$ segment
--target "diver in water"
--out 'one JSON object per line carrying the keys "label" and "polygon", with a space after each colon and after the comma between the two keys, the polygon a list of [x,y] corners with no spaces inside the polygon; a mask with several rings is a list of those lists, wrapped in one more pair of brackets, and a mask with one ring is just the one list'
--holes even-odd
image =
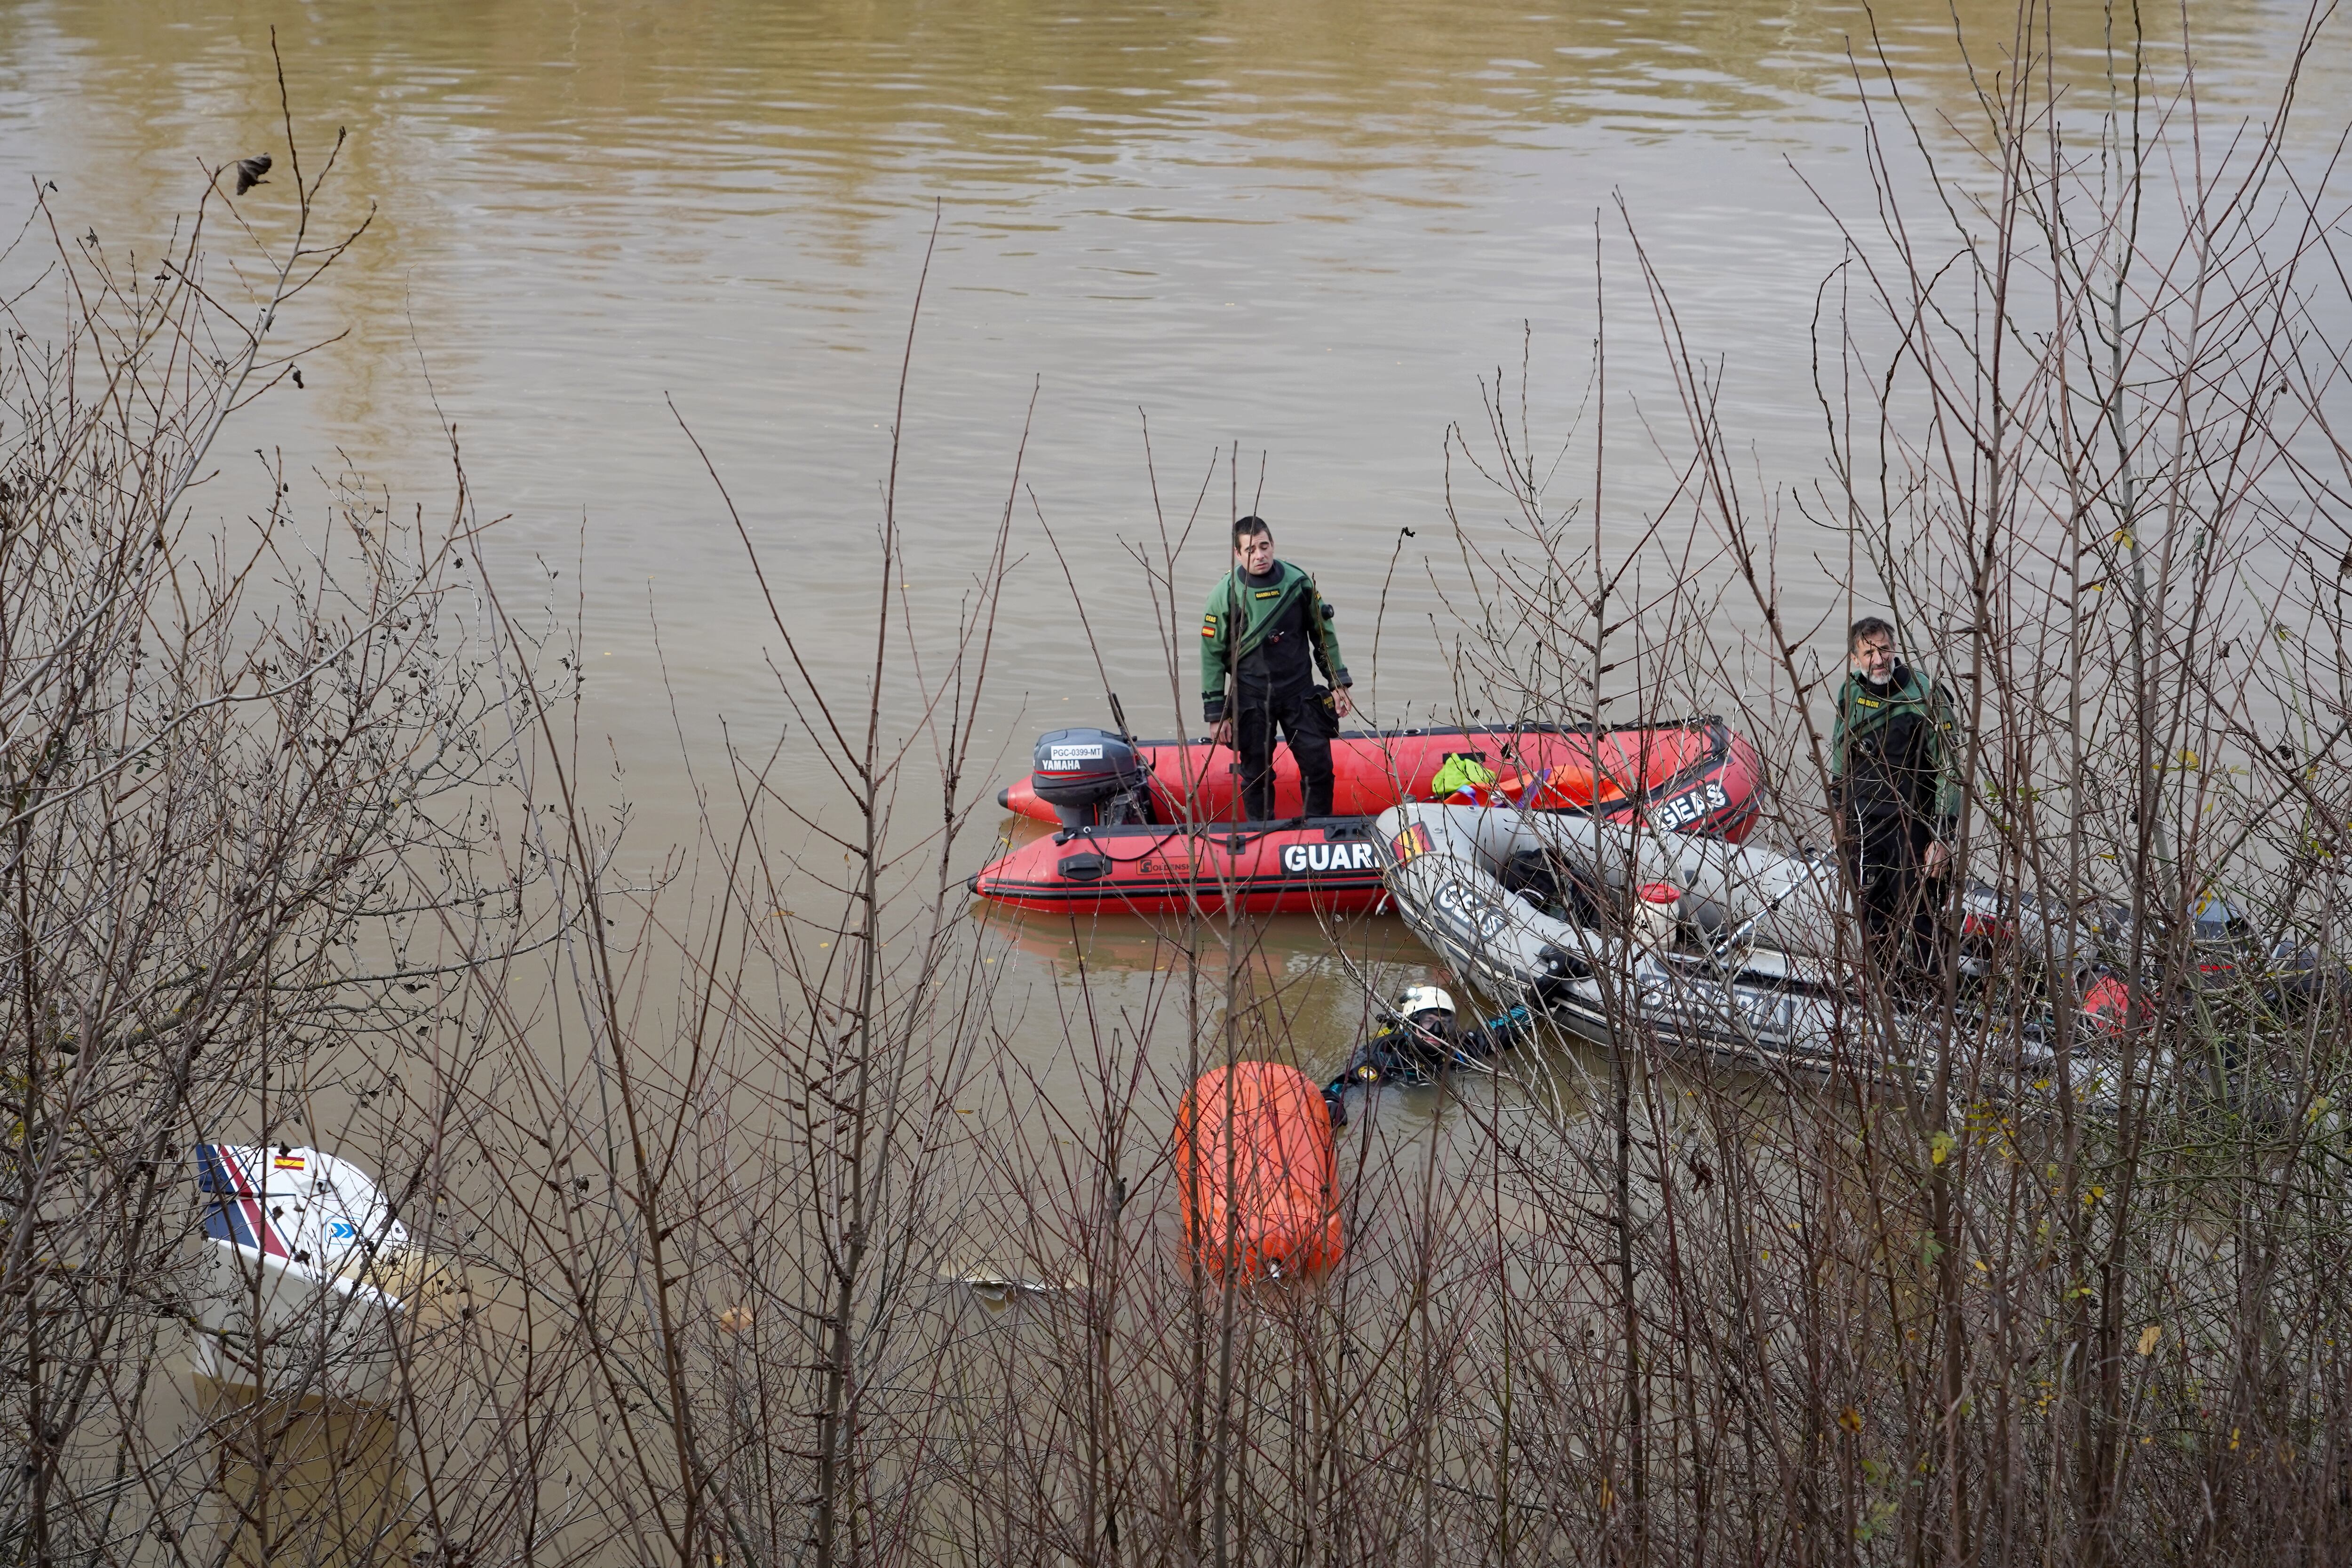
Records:
{"label": "diver in water", "polygon": [[1475,1064],[1524,1038],[1532,1026],[1532,1015],[1523,1005],[1466,1030],[1458,1026],[1455,1005],[1444,989],[1424,984],[1408,988],[1387,1016],[1386,1026],[1359,1046],[1348,1067],[1322,1090],[1335,1128],[1348,1125],[1347,1093],[1383,1084],[1423,1085],[1433,1083],[1450,1068]]}

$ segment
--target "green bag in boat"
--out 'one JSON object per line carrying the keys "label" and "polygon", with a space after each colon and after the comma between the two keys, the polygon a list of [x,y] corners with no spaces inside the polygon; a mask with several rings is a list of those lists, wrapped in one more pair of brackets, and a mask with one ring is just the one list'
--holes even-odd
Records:
{"label": "green bag in boat", "polygon": [[1448,756],[1433,779],[1431,788],[1433,798],[1442,800],[1468,786],[1494,784],[1496,773],[1476,758],[1460,753]]}

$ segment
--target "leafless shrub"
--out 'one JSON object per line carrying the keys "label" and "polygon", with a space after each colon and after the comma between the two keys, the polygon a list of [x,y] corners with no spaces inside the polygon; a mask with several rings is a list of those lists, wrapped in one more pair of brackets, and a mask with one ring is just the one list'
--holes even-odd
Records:
{"label": "leafless shrub", "polygon": [[[1865,69],[1880,205],[1825,283],[1817,331],[1829,472],[1803,493],[1759,493],[1717,413],[1717,383],[1624,216],[1595,254],[1644,285],[1656,327],[1596,357],[1594,417],[1612,418],[1608,356],[1664,350],[1683,424],[1643,431],[1665,479],[1632,524],[1598,462],[1562,496],[1497,377],[1484,437],[1456,437],[1447,643],[1464,716],[1632,722],[1724,711],[1775,757],[1768,835],[1825,845],[1826,709],[1843,626],[1798,624],[1789,581],[1829,561],[1958,695],[1970,795],[1960,865],[2011,920],[1945,930],[1971,963],[1897,984],[1848,936],[1834,1051],[1809,1065],[1691,1056],[1624,1002],[1607,1040],[1548,1039],[1351,1124],[1341,1143],[1348,1263],[1317,1282],[1205,1276],[1184,1248],[1165,1143],[1184,1089],[1207,1066],[1273,1055],[1326,1076],[1401,965],[1359,926],[1331,931],[1351,1003],[1309,1012],[1259,926],[1206,910],[1141,934],[1129,981],[1104,986],[1075,927],[1050,996],[1065,1052],[1052,1072],[1013,1053],[1003,926],[963,918],[992,629],[1012,561],[1019,454],[957,623],[917,622],[890,490],[871,563],[871,660],[854,689],[829,684],[751,527],[736,523],[773,618],[770,670],[793,720],[703,769],[701,836],[642,869],[587,803],[577,679],[550,687],[525,607],[454,586],[471,504],[438,536],[348,490],[328,550],[274,502],[242,551],[185,524],[185,493],[224,418],[270,371],[256,328],[336,249],[287,237],[238,327],[186,243],[152,290],[90,247],[56,243],[72,330],[55,352],[13,334],[0,577],[8,1079],[22,1130],[5,1148],[9,1429],[26,1432],[0,1535],[28,1559],[1137,1563],[2333,1560],[2346,1545],[2344,740],[2341,322],[2330,153],[2302,154],[2287,117],[2221,132],[2198,120],[2191,78],[2121,34],[2106,103],[2067,100],[2030,6],[1965,123],[1927,124]],[[207,1418],[165,1408],[185,1142],[226,1127],[336,1142],[382,1171],[420,1239],[388,1454],[383,1425],[318,1406]],[[1182,721],[1189,543],[1214,472],[1139,554]],[[2112,1025],[2083,1017],[2081,984],[2105,973],[2127,998]],[[1943,206],[1906,211],[1897,159],[1925,160]],[[782,767],[826,769],[833,808],[778,786]]]}
{"label": "leafless shrub", "polygon": [[[100,1560],[141,1550],[173,1556],[208,1539],[203,1496],[225,1437],[269,1442],[246,1414],[208,1418],[184,1388],[195,1142],[325,1142],[370,1112],[402,1041],[434,1026],[444,983],[431,956],[444,927],[491,933],[510,922],[514,889],[475,862],[461,799],[492,784],[499,760],[479,722],[489,701],[464,638],[463,539],[402,517],[349,476],[325,480],[323,527],[303,522],[300,482],[264,448],[244,464],[260,511],[235,528],[193,521],[226,428],[263,429],[257,407],[309,345],[278,346],[278,313],[331,265],[366,224],[321,234],[335,159],[305,170],[288,112],[286,170],[263,196],[234,201],[217,171],[194,219],[163,257],[139,258],[58,232],[44,195],[14,249],[52,254],[7,307],[0,374],[0,875],[8,887],[1,1026],[8,1135],[0,1141],[0,1428],[10,1435],[0,1493],[0,1541],[17,1561]],[[226,226],[243,265],[223,264],[208,243]]]}

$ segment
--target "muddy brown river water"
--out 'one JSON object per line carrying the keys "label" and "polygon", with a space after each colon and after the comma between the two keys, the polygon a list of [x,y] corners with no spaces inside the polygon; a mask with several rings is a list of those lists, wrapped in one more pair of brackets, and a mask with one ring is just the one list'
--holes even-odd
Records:
{"label": "muddy brown river water", "polygon": [[[0,14],[0,202],[18,218],[32,178],[56,181],[65,225],[152,254],[212,163],[283,142],[267,53],[274,23],[314,161],[339,124],[352,132],[336,214],[378,213],[307,325],[349,334],[305,359],[307,386],[221,447],[283,446],[296,469],[353,468],[405,501],[439,501],[450,489],[435,406],[457,425],[484,515],[504,516],[488,556],[511,584],[543,559],[583,592],[593,720],[635,767],[643,838],[676,838],[673,702],[696,739],[722,713],[742,736],[782,721],[759,655],[772,641],[733,532],[664,403],[671,397],[711,450],[763,549],[792,563],[796,614],[820,630],[864,626],[867,569],[906,322],[934,212],[941,226],[908,405],[902,507],[913,593],[949,607],[1003,504],[1027,403],[1038,400],[1024,476],[1059,536],[1138,724],[1165,733],[1176,721],[1127,542],[1155,531],[1140,420],[1148,414],[1163,498],[1181,521],[1213,451],[1234,442],[1284,548],[1323,575],[1360,662],[1399,529],[1414,527],[1371,699],[1389,721],[1450,700],[1412,563],[1444,558],[1444,430],[1482,427],[1479,377],[1516,374],[1530,330],[1534,427],[1546,452],[1565,437],[1589,385],[1597,224],[1614,330],[1612,464],[1626,527],[1664,485],[1632,407],[1664,386],[1618,201],[1671,288],[1693,344],[1722,360],[1725,418],[1770,485],[1805,484],[1822,473],[1807,324],[1841,244],[1816,195],[1868,217],[1853,60],[1876,34],[1930,128],[1957,142],[1969,110],[1946,5],[1759,4],[1088,5],[412,4],[391,7],[36,4]],[[994,718],[1016,763],[1038,724],[1098,715],[1098,680],[1026,502]],[[2263,110],[2298,8],[2228,0],[2193,8],[2206,97],[2225,116]],[[2102,12],[2061,7],[2061,65],[2102,92]],[[2006,6],[1958,7],[1988,67],[2007,44]],[[1587,442],[1555,471],[1560,504],[1590,492]],[[2326,71],[2305,87],[2309,125],[2333,125]],[[1187,605],[1220,566],[1218,550],[1194,544]],[[1838,584],[1796,582],[1801,609],[1827,606]]]}
{"label": "muddy brown river water", "polygon": [[[579,616],[589,735],[614,759],[639,864],[696,832],[682,751],[711,756],[721,733],[763,747],[788,718],[765,662],[776,642],[736,534],[667,405],[693,425],[735,497],[824,681],[862,680],[895,388],[926,244],[939,231],[911,369],[899,496],[910,603],[945,620],[982,561],[1030,420],[1023,479],[1062,546],[1110,679],[1146,733],[1198,727],[1194,699],[1170,691],[1167,638],[1130,547],[1174,525],[1210,490],[1178,574],[1186,610],[1223,564],[1216,531],[1237,488],[1336,600],[1369,714],[1390,724],[1450,712],[1446,429],[1458,421],[1484,450],[1483,384],[1520,382],[1559,507],[1590,494],[1596,321],[1611,321],[1608,530],[1629,533],[1672,481],[1648,430],[1672,396],[1630,239],[1637,232],[1696,347],[1719,361],[1723,415],[1767,492],[1817,482],[1824,466],[1809,356],[1815,298],[1843,254],[1832,208],[1870,216],[1857,81],[1890,69],[1952,169],[1972,110],[1950,7],[1937,4],[1535,5],[704,5],[412,4],[393,7],[52,4],[0,14],[0,198],[14,221],[44,180],[66,227],[152,256],[198,192],[202,167],[283,142],[268,54],[273,26],[313,163],[338,125],[352,133],[330,216],[375,219],[297,327],[336,340],[305,356],[306,385],[227,431],[222,452],[281,449],[295,472],[359,473],[403,503],[447,504],[451,420],[483,515],[503,518],[481,552],[510,593]],[[1024,495],[982,746],[992,774],[1019,773],[1038,729],[1104,718],[1096,659]],[[2261,115],[2299,10],[2228,0],[2191,11],[2209,113]],[[2062,7],[2055,55],[2084,95],[2106,91],[2104,13]],[[1971,0],[1958,9],[1980,69],[2003,58],[2010,12]],[[1274,942],[1311,989],[1329,980],[1321,933],[1306,925]],[[1787,583],[1795,612],[1834,616],[1849,591],[1824,573]],[[2341,123],[2341,72],[2315,71],[2305,89],[2307,127]],[[1004,962],[1037,980],[1067,930],[1011,942]],[[233,512],[249,479],[229,459],[210,503]],[[830,785],[812,770],[785,788],[821,816]],[[1138,934],[1119,928],[1103,944],[1111,977]],[[961,853],[976,867],[990,842],[985,816]],[[1411,968],[1411,942],[1371,941]]]}
{"label": "muddy brown river water", "polygon": [[[788,718],[765,663],[775,641],[737,535],[667,404],[711,451],[825,681],[858,682],[874,605],[873,551],[907,322],[935,218],[939,235],[912,362],[899,496],[909,602],[945,620],[984,556],[1029,422],[1023,480],[1061,543],[1112,685],[1146,733],[1198,727],[1194,699],[1170,691],[1167,639],[1130,549],[1212,492],[1178,574],[1186,608],[1222,566],[1216,531],[1240,489],[1338,603],[1367,712],[1390,724],[1450,712],[1446,430],[1459,422],[1484,449],[1483,382],[1527,393],[1555,505],[1582,504],[1594,460],[1593,336],[1604,307],[1612,327],[1609,529],[1633,530],[1673,477],[1645,426],[1672,398],[1632,248],[1637,232],[1696,346],[1719,362],[1723,416],[1767,492],[1817,482],[1824,463],[1809,356],[1815,298],[1843,254],[1832,209],[1870,215],[1857,82],[1889,69],[1963,184],[1969,86],[1945,4],[1744,4],[1094,5],[411,4],[394,7],[48,4],[0,14],[0,200],[19,219],[34,181],[54,181],[63,226],[152,256],[212,163],[283,143],[268,54],[273,26],[313,163],[338,125],[352,133],[330,215],[375,220],[297,328],[336,339],[304,357],[307,384],[228,430],[221,451],[282,450],[295,472],[359,473],[403,503],[446,506],[452,421],[483,516],[503,518],[481,552],[509,592],[579,616],[589,735],[610,745],[643,864],[696,831],[682,754],[772,736]],[[984,721],[990,773],[1017,773],[1038,729],[1103,719],[1096,661],[1025,495]],[[2208,113],[2260,116],[2301,12],[2245,0],[2192,8]],[[2086,5],[2057,16],[2057,67],[2091,98],[2106,91],[2105,13]],[[1958,13],[1981,70],[2004,58],[2010,11],[1969,0]],[[1850,591],[1826,573],[1786,584],[1793,611],[1834,617]],[[2304,91],[2307,127],[2341,123],[2342,72],[2316,70]],[[1310,927],[1276,940],[1313,977],[1322,942]],[[234,512],[248,477],[228,460],[208,503]],[[1064,934],[1013,943],[1007,962],[1030,973]],[[786,788],[822,815],[829,784],[813,771]],[[1897,163],[1909,200],[1933,195],[1914,164]]]}

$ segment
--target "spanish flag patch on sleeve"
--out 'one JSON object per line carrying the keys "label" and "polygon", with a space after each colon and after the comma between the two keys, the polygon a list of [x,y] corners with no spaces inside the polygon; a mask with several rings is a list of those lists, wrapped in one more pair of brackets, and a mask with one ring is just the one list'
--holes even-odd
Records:
{"label": "spanish flag patch on sleeve", "polygon": [[1205,638],[1213,638],[1217,633],[1217,616],[1213,612],[1204,616],[1202,636]]}

